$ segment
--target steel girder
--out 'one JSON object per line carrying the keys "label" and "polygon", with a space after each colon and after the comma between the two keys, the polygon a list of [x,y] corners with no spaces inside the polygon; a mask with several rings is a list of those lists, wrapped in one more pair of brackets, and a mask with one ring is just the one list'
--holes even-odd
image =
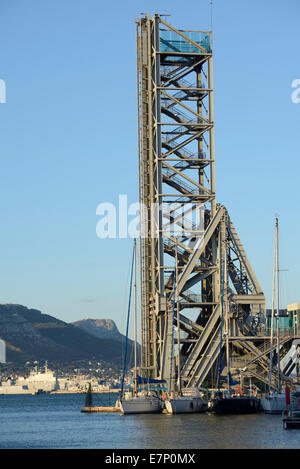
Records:
{"label": "steel girder", "polygon": [[[140,229],[141,320],[142,328],[142,370],[150,376],[167,379],[173,388],[179,375],[186,386],[200,385],[211,373],[225,347],[220,347],[220,324],[224,320],[224,333],[231,337],[249,336],[257,340],[265,308],[265,298],[226,208],[216,203],[215,182],[214,119],[211,33],[203,31],[192,32],[178,30],[164,21],[159,15],[142,17],[137,22],[138,135],[139,161],[139,199],[142,207]],[[230,346],[237,354],[246,355],[249,350],[232,339]],[[258,319],[259,325],[253,323],[254,318]]]}

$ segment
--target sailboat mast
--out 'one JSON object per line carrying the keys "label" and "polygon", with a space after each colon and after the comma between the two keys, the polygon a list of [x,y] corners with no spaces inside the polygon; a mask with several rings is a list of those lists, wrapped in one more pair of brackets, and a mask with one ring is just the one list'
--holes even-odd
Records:
{"label": "sailboat mast", "polygon": [[271,389],[272,376],[273,362],[273,353],[274,331],[274,314],[275,292],[275,284],[276,280],[275,276],[277,260],[277,253],[276,248],[277,250],[276,233],[276,227],[275,230],[275,235],[274,254],[274,258],[273,277],[272,298],[272,308],[271,317],[270,344],[270,360],[269,381],[269,393]]}
{"label": "sailboat mast", "polygon": [[[218,391],[220,391],[221,383],[222,360],[222,347],[223,343],[222,342],[223,329],[224,297],[224,285],[225,269],[224,254],[221,254],[220,259],[220,266],[221,264],[220,275],[222,276],[222,280],[220,277],[221,289],[221,308],[220,329],[220,339],[219,358],[219,362],[218,383]],[[222,239],[221,246],[223,246],[223,248],[220,252],[225,251],[224,248],[225,232],[224,228],[224,224],[223,222],[222,227],[221,233]]]}
{"label": "sailboat mast", "polygon": [[129,298],[128,305],[127,317],[126,332],[124,349],[123,368],[122,372],[121,389],[120,394],[123,399],[124,392],[125,372],[126,370],[127,352],[128,337],[129,325],[130,312],[131,304],[132,284],[134,265],[134,253],[133,251],[131,267],[130,282]]}
{"label": "sailboat mast", "polygon": [[277,329],[277,352],[278,374],[278,389],[280,392],[281,388],[280,369],[280,350],[279,329],[279,314],[280,310],[279,297],[279,252],[278,231],[278,219],[276,216],[276,262],[277,290],[277,325],[276,323]]}
{"label": "sailboat mast", "polygon": [[136,260],[136,238],[134,238],[134,391],[136,395],[137,393],[137,297],[136,268],[137,263]]}
{"label": "sailboat mast", "polygon": [[230,363],[229,342],[229,321],[228,312],[227,291],[227,255],[226,242],[226,238],[225,236],[224,243],[224,301],[225,316],[226,326],[226,350],[227,372],[227,379],[228,391],[230,391]]}

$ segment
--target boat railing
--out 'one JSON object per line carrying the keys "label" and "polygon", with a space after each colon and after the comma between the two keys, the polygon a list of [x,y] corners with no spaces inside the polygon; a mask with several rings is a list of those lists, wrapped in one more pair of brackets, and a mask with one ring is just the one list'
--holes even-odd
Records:
{"label": "boat railing", "polygon": [[184,388],[182,391],[182,395],[185,396],[195,396],[195,395],[199,397],[200,397],[200,393],[198,389],[196,388]]}

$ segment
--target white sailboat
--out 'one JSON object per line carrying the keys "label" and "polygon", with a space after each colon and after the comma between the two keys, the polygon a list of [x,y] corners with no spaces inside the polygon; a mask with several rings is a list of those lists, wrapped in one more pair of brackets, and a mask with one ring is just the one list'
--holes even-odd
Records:
{"label": "white sailboat", "polygon": [[[207,400],[202,396],[197,388],[181,388],[181,382],[180,343],[180,334],[179,311],[179,306],[177,302],[177,333],[178,355],[178,369],[177,392],[173,391],[169,393],[169,396],[165,400],[165,408],[168,414],[188,413],[205,412],[207,409]],[[176,284],[176,278],[178,277],[177,254],[177,245],[176,248],[176,266],[174,276],[174,284]],[[170,386],[171,390],[172,374],[172,356],[171,359]],[[173,312],[174,314],[176,300],[174,296],[173,307]],[[172,341],[172,353],[174,348],[173,339]]]}
{"label": "white sailboat", "polygon": [[[280,390],[282,391],[278,392],[269,392],[266,396],[261,399],[261,405],[264,412],[270,414],[282,414],[287,408],[285,391]],[[290,399],[290,407],[294,410],[300,410],[300,402],[299,398],[291,394]]]}
{"label": "white sailboat", "polygon": [[146,391],[141,391],[143,392],[138,392],[135,396],[131,393],[125,393],[124,398],[120,399],[120,408],[122,413],[127,414],[137,414],[154,413],[158,413],[162,411],[162,407],[161,400],[155,395],[150,392]]}
{"label": "white sailboat", "polygon": [[[261,406],[264,412],[271,414],[281,413],[286,410],[286,395],[284,389],[282,391],[280,371],[280,352],[279,329],[279,254],[278,231],[278,219],[276,216],[275,223],[275,237],[274,260],[273,278],[272,301],[271,329],[270,334],[270,359],[269,382],[269,391],[265,396],[261,398]],[[277,386],[278,390],[271,391],[272,386],[271,386],[273,366],[274,321],[275,286],[277,286],[277,305],[276,326],[277,348]],[[293,409],[296,410],[300,409],[300,400],[295,396],[291,395],[290,400],[290,404]]]}
{"label": "white sailboat", "polygon": [[201,396],[200,391],[196,388],[186,388],[181,391],[181,394],[176,395],[172,396],[165,400],[165,408],[169,414],[188,413],[205,412],[207,409],[207,402],[205,398]]}
{"label": "white sailboat", "polygon": [[[137,332],[136,334],[137,326],[137,300],[136,277],[136,239],[134,239],[134,252],[133,256],[134,280],[134,295],[135,299],[134,318],[134,345],[135,343],[134,352],[134,391],[123,392],[123,381],[122,384],[122,390],[121,395],[116,404],[120,409],[123,414],[134,414],[157,413],[162,411],[162,401],[155,392],[151,390],[148,379],[148,388],[139,391],[138,388],[137,363]],[[125,371],[126,357],[126,352],[124,355],[124,360],[123,375]],[[128,313],[128,317],[127,322],[129,319],[130,304],[129,302]],[[128,333],[128,326],[127,328],[127,335]],[[144,381],[141,378],[140,381]]]}

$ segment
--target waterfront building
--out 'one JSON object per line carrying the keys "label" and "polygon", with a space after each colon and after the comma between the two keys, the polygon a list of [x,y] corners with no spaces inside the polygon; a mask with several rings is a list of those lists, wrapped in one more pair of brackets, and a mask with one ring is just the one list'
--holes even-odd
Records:
{"label": "waterfront building", "polygon": [[294,335],[299,334],[300,330],[300,303],[295,303],[287,305],[287,309],[288,323],[289,327]]}

